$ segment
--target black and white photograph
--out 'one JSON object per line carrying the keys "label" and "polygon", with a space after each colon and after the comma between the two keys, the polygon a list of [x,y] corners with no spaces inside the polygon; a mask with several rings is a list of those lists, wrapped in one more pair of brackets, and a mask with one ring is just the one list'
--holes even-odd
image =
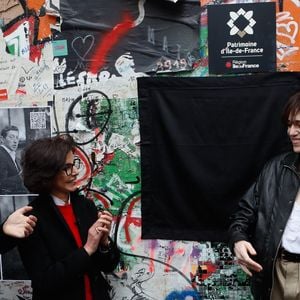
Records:
{"label": "black and white photograph", "polygon": [[31,142],[39,138],[44,137],[51,136],[51,130],[50,107],[44,107],[6,108],[0,108],[0,191],[0,195],[28,195],[29,193],[23,184],[22,179],[22,171],[21,162],[22,150]]}

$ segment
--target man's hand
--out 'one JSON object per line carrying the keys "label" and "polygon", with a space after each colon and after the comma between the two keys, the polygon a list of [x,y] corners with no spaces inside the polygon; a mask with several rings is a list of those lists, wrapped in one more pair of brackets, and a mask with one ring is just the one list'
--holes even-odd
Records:
{"label": "man's hand", "polygon": [[251,243],[243,240],[239,241],[234,244],[234,251],[235,255],[237,258],[240,265],[244,272],[250,276],[252,276],[251,270],[256,272],[260,272],[262,270],[262,266],[253,260],[251,259],[249,255],[253,255],[252,256],[257,254]]}
{"label": "man's hand", "polygon": [[36,217],[32,215],[26,216],[25,213],[30,212],[33,208],[29,206],[25,206],[17,210],[10,215],[7,219],[3,225],[3,232],[7,235],[17,238],[22,238],[26,237],[32,233],[36,224],[37,220],[37,218]]}

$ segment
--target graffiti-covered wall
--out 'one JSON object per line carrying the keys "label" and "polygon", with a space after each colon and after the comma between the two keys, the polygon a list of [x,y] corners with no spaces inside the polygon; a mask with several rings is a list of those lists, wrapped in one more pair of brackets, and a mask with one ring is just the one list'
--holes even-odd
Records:
{"label": "graffiti-covered wall", "polygon": [[[72,135],[77,144],[77,155],[82,161],[79,177],[81,192],[94,201],[96,205],[111,211],[115,217],[112,235],[122,253],[121,262],[115,272],[107,277],[112,286],[111,297],[116,300],[145,299],[165,300],[186,299],[251,299],[249,280],[243,271],[239,268],[226,244],[208,241],[198,242],[171,240],[142,240],[141,235],[141,167],[137,77],[146,76],[209,77],[207,5],[238,3],[240,1],[210,1],[188,0],[184,1],[152,0],[75,1],[61,0],[12,0],[1,1],[0,72],[0,131],[9,124],[19,128],[18,147],[16,154],[16,167],[25,146],[39,137],[68,133]],[[287,0],[276,3],[276,57],[277,71],[299,71],[299,6],[297,1]],[[19,299],[31,299],[30,283],[19,259],[18,252],[14,250],[1,256],[0,298],[4,300]],[[32,197],[21,182],[5,177],[0,155],[0,215],[2,220],[11,212],[29,202]]]}

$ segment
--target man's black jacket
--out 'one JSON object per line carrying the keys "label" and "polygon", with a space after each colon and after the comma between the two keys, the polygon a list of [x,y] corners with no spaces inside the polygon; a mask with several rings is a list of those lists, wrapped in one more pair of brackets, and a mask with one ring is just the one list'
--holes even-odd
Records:
{"label": "man's black jacket", "polygon": [[250,188],[239,203],[239,208],[237,212],[232,218],[232,222],[229,231],[229,246],[233,252],[234,243],[241,240],[249,241],[253,246],[258,255],[252,258],[263,266],[263,271],[253,274],[252,281],[252,291],[255,299],[265,300],[270,299],[270,295],[273,279],[273,272],[274,264],[279,247],[280,247],[282,235],[292,210],[299,186],[299,180],[298,169],[299,163],[298,154],[292,153],[285,153],[271,160],[265,165],[256,182]]}

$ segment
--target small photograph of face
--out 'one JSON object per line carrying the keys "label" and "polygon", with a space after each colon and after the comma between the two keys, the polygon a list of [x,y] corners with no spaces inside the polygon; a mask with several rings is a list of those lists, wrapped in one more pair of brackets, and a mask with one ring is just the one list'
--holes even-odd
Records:
{"label": "small photograph of face", "polygon": [[15,130],[11,130],[9,131],[8,131],[6,136],[4,137],[3,138],[3,143],[8,149],[12,151],[16,151],[18,147],[19,141],[19,132]]}

